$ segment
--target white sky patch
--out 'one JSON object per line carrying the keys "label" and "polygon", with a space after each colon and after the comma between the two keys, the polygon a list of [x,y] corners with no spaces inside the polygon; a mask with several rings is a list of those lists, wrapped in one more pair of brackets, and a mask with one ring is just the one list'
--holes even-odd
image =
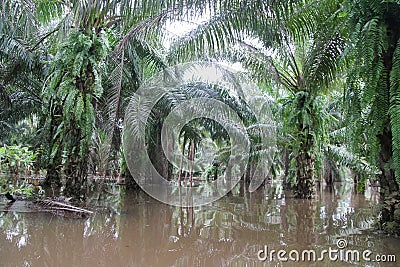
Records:
{"label": "white sky patch", "polygon": [[164,42],[164,48],[169,49],[171,44],[174,39],[182,37],[186,34],[195,29],[200,25],[204,23],[205,23],[211,19],[211,15],[209,10],[206,10],[202,15],[196,16],[193,17],[187,20],[172,21],[170,20],[167,21],[165,27],[167,37],[165,41]]}
{"label": "white sky patch", "polygon": [[246,72],[246,71],[243,67],[243,65],[239,62],[232,62],[224,60],[225,61],[219,61],[217,62],[223,66],[225,66],[241,72]]}
{"label": "white sky patch", "polygon": [[[165,29],[166,33],[166,37],[163,42],[163,45],[167,51],[170,49],[172,43],[178,38],[180,38],[188,34],[199,26],[205,23],[211,19],[211,15],[209,10],[206,10],[201,16],[197,16],[192,18],[188,20],[172,21],[170,20],[166,22]],[[244,38],[244,42],[258,49],[268,56],[273,54],[273,50],[266,50],[261,41],[256,37],[248,36]],[[246,70],[240,62],[233,62],[226,60],[218,60],[217,62],[224,66],[231,68],[237,71],[243,72],[247,72]]]}
{"label": "white sky patch", "polygon": [[[180,38],[194,30],[200,25],[207,22],[210,18],[210,14],[194,19],[191,21],[167,21],[165,28],[167,33],[167,37],[163,43],[164,47],[168,50],[175,39]],[[235,70],[240,71],[245,71],[245,70],[240,62],[235,62],[235,63],[225,60],[220,60],[217,62],[224,66],[229,67]]]}
{"label": "white sky patch", "polygon": [[[194,30],[200,25],[206,22],[211,18],[208,14],[207,16],[203,16],[195,19],[191,21],[167,21],[165,28],[167,32],[167,37],[164,41],[163,44],[167,51],[169,49],[173,41],[184,36],[185,35],[190,33],[190,31]],[[233,63],[229,61],[225,60],[217,62],[224,66],[226,66],[239,71],[245,71],[241,63],[239,62]]]}

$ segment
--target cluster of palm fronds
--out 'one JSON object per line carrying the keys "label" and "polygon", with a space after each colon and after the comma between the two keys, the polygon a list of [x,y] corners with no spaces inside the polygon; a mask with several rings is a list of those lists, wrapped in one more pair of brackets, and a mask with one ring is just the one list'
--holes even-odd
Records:
{"label": "cluster of palm fronds", "polygon": [[[59,182],[61,177],[66,175],[71,190],[81,192],[85,185],[89,162],[88,155],[92,152],[91,163],[104,175],[121,162],[121,132],[128,101],[145,80],[157,72],[177,63],[192,60],[238,62],[265,91],[259,93],[269,100],[277,120],[278,152],[273,158],[282,160],[269,171],[278,177],[281,167],[288,181],[294,185],[298,196],[310,197],[314,190],[301,187],[304,182],[309,188],[325,172],[333,171],[338,177],[340,166],[347,166],[364,179],[378,175],[380,181],[389,186],[389,191],[397,190],[400,183],[400,76],[400,5],[399,1],[357,0],[311,1],[194,0],[178,1],[131,0],[113,1],[45,1],[2,1],[0,6],[0,140],[4,143],[23,141],[36,148],[49,147],[40,157],[50,176],[48,182]],[[250,131],[257,123],[257,119],[237,92],[200,83],[185,85],[166,95],[155,105],[145,130],[153,162],[165,163],[164,153],[159,153],[161,124],[167,115],[182,101],[201,97],[220,101],[234,109]],[[180,135],[180,148],[177,153],[194,160],[202,140],[214,140],[222,151],[219,163],[224,162],[229,145],[227,134],[220,125],[205,119],[186,124]],[[166,22],[192,20],[200,17],[206,17],[193,30],[178,38],[169,34],[165,29]],[[262,156],[262,141],[256,135],[250,136],[253,164]],[[166,49],[162,43],[168,41],[171,45]],[[166,165],[166,174],[171,174],[170,167]]]}

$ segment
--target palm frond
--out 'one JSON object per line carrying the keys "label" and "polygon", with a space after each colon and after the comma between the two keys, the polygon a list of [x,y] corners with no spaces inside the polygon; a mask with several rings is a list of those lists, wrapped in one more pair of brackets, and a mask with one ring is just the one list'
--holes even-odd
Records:
{"label": "palm frond", "polygon": [[390,106],[388,112],[390,117],[390,121],[392,129],[393,155],[393,163],[395,171],[396,182],[400,185],[400,44],[398,43],[393,56],[393,67],[390,76]]}

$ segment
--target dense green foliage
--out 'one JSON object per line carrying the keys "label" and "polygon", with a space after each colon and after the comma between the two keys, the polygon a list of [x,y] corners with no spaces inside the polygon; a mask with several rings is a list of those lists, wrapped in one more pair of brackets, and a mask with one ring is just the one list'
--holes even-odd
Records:
{"label": "dense green foliage", "polygon": [[[129,97],[138,89],[145,79],[175,63],[196,60],[238,62],[247,74],[262,88],[259,94],[272,103],[278,126],[277,154],[273,156],[276,162],[268,176],[283,179],[287,186],[292,186],[297,197],[313,198],[316,183],[325,178],[328,183],[340,178],[343,168],[350,169],[361,190],[369,179],[380,183],[382,200],[399,191],[400,176],[400,0],[253,1],[249,0],[123,1],[77,1],[39,0],[31,1],[3,0],[0,4],[0,139],[2,144],[28,146],[38,155],[28,162],[48,171],[45,184],[59,189],[63,184],[65,194],[84,199],[89,172],[115,176],[122,171],[127,177],[127,184],[132,183],[121,148],[121,129]],[[152,124],[148,125],[149,154],[157,169],[172,179],[182,176],[181,170],[173,170],[161,152],[160,134],[162,121],[180,100],[204,97],[220,100],[234,109],[249,129],[258,123],[245,104],[230,92],[197,84],[179,89],[176,95],[162,99],[152,114]],[[218,125],[207,120],[199,120],[185,126],[180,137],[180,153],[194,159],[201,140],[213,140],[222,152],[219,162],[208,168],[208,175],[222,175],[229,145],[225,131]],[[169,22],[200,19],[188,34],[173,37],[164,29]],[[252,159],[248,172],[261,154],[260,141],[256,135],[251,137]],[[10,170],[19,166],[3,149],[0,157]],[[383,213],[383,221],[391,222],[397,208],[388,204]]]}
{"label": "dense green foliage", "polygon": [[3,186],[0,186],[0,193],[8,193],[12,194],[21,195],[27,198],[31,197],[35,191],[41,191],[41,189],[35,190],[34,184],[29,184],[27,180],[23,181],[19,179],[20,176],[33,177],[34,173],[38,171],[34,163],[36,159],[37,155],[31,149],[27,147],[17,146],[8,146],[4,145],[3,147],[0,147],[0,182]]}

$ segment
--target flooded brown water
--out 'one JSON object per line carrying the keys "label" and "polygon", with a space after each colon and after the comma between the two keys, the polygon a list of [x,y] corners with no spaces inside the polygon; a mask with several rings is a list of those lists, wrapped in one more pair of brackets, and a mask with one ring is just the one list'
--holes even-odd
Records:
{"label": "flooded brown water", "polygon": [[[318,198],[313,201],[299,200],[284,196],[281,189],[268,186],[251,194],[238,188],[231,194],[210,205],[192,208],[182,208],[169,206],[156,201],[143,193],[109,195],[103,203],[110,203],[105,207],[100,205],[94,215],[87,219],[68,219],[45,213],[37,213],[27,212],[20,203],[9,211],[0,213],[0,266],[7,266],[186,266],[347,266],[400,266],[400,239],[390,238],[374,231],[373,224],[378,213],[378,195],[369,188],[365,194],[355,193],[351,185],[337,184],[333,190],[325,188],[318,193]],[[339,254],[351,250],[363,251],[370,250],[371,254],[367,255],[370,262],[349,257],[330,260],[327,253],[321,261],[301,257],[303,250],[314,250],[319,258],[324,250],[334,249],[338,250],[337,243],[340,238],[348,244]],[[296,249],[300,254],[298,262],[290,259],[286,262],[278,261],[276,253],[263,262],[258,259],[266,254],[259,250],[265,250],[266,245],[269,253],[273,250],[284,250],[294,258],[297,254],[289,252]],[[377,262],[375,255],[385,256],[388,261],[391,255],[396,256],[397,263]],[[4,202],[0,209],[4,209]]]}

